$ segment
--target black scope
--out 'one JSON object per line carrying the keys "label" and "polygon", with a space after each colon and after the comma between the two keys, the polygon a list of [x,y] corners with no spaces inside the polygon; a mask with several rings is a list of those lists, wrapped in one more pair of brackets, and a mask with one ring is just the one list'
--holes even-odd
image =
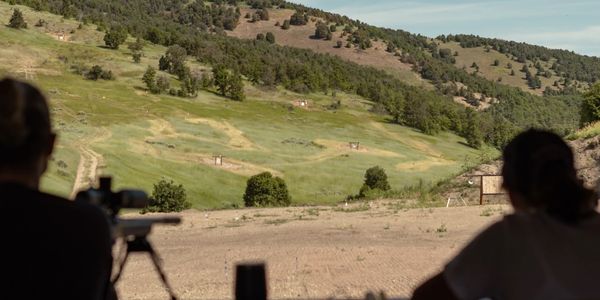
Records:
{"label": "black scope", "polygon": [[113,216],[117,215],[120,209],[125,208],[143,208],[147,206],[149,201],[148,195],[144,191],[138,190],[126,189],[115,192],[112,191],[112,177],[101,177],[99,180],[99,187],[81,191],[76,196],[75,201],[82,202],[102,207],[108,210],[109,214]]}

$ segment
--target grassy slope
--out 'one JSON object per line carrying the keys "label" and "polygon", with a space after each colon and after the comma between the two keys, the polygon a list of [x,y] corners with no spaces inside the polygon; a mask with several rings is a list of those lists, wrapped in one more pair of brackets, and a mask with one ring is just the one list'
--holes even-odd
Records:
{"label": "grassy slope", "polygon": [[[0,76],[11,74],[22,78],[26,74],[49,94],[56,129],[59,134],[58,150],[43,183],[44,190],[69,195],[75,177],[81,149],[90,149],[102,155],[99,166],[101,173],[114,175],[117,187],[139,187],[151,191],[152,184],[162,177],[172,178],[186,187],[190,199],[196,208],[215,208],[241,204],[245,182],[250,175],[266,170],[285,177],[295,204],[337,202],[360,187],[365,169],[374,165],[386,167],[391,184],[395,188],[416,184],[419,180],[436,181],[459,171],[465,161],[473,161],[480,153],[463,145],[461,138],[447,133],[434,137],[421,134],[411,129],[382,122],[381,117],[368,112],[369,102],[353,95],[338,94],[336,99],[322,94],[298,95],[285,90],[264,91],[247,84],[248,100],[242,103],[229,101],[209,91],[203,91],[194,99],[149,95],[143,90],[140,78],[147,65],[157,65],[158,58],[166,49],[158,46],[148,46],[141,64],[133,64],[126,46],[117,51],[100,48],[102,35],[91,26],[75,31],[70,42],[58,41],[51,33],[62,29],[69,33],[79,25],[74,21],[20,7],[30,25],[30,30],[15,30],[0,26]],[[118,78],[113,81],[88,81],[70,71],[69,66],[76,62],[83,62],[90,66],[96,64],[112,70]],[[209,163],[213,154],[225,154],[226,167],[216,167]],[[299,98],[310,100],[310,110],[293,108],[290,103]],[[11,6],[0,1],[0,20],[9,20],[11,13]],[[342,101],[343,109],[329,112],[323,107],[338,99]],[[349,151],[346,142],[358,140],[364,148],[359,151]],[[300,145],[281,142],[292,138],[321,145]],[[40,17],[50,22],[49,29],[33,27]],[[190,62],[194,68],[206,68]],[[62,160],[68,167],[58,167]]]}

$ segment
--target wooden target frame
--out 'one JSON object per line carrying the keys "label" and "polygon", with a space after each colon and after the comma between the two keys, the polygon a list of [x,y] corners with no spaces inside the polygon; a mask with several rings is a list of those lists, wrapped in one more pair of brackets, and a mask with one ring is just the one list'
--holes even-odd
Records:
{"label": "wooden target frame", "polygon": [[503,195],[508,193],[503,189],[502,185],[503,183],[501,175],[479,175],[480,179],[480,205],[483,205],[483,199],[484,195]]}

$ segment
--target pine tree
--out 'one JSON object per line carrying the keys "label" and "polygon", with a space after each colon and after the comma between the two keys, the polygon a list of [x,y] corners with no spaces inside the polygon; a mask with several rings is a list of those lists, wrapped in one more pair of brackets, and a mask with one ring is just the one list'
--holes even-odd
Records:
{"label": "pine tree", "polygon": [[239,72],[235,72],[232,76],[230,76],[228,87],[228,96],[232,99],[237,101],[241,101],[245,100],[245,96],[243,88],[244,87],[242,78],[240,73]]}
{"label": "pine tree", "polygon": [[226,70],[224,66],[220,65],[218,65],[213,68],[213,76],[214,84],[217,88],[218,92],[223,96],[227,95],[229,79],[230,75],[228,71]]}
{"label": "pine tree", "polygon": [[10,28],[21,29],[26,29],[28,26],[23,17],[22,13],[19,9],[15,9],[11,18],[8,25]]}
{"label": "pine tree", "polygon": [[265,36],[265,40],[270,43],[273,44],[275,43],[275,37],[273,33],[271,32],[267,32]]}
{"label": "pine tree", "polygon": [[157,92],[156,85],[156,71],[152,66],[148,66],[147,70],[146,71],[143,76],[142,80],[146,85],[146,86],[152,93],[156,93]]}

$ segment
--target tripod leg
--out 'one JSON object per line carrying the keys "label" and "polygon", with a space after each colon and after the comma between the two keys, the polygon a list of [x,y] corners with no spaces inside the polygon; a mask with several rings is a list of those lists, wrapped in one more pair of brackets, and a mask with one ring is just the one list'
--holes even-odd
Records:
{"label": "tripod leg", "polygon": [[146,250],[150,255],[153,262],[154,266],[162,281],[164,285],[166,290],[170,296],[171,300],[177,300],[177,296],[174,293],[172,288],[169,283],[165,273],[164,272],[161,267],[161,261],[159,256],[155,251],[150,243],[147,239],[144,239],[143,243],[145,244]]}
{"label": "tripod leg", "polygon": [[128,250],[127,248],[126,253],[119,266],[119,269],[117,273],[113,279],[112,280],[112,284],[115,285],[116,283],[120,278],[123,272],[124,268],[125,265],[129,256],[129,248]]}

